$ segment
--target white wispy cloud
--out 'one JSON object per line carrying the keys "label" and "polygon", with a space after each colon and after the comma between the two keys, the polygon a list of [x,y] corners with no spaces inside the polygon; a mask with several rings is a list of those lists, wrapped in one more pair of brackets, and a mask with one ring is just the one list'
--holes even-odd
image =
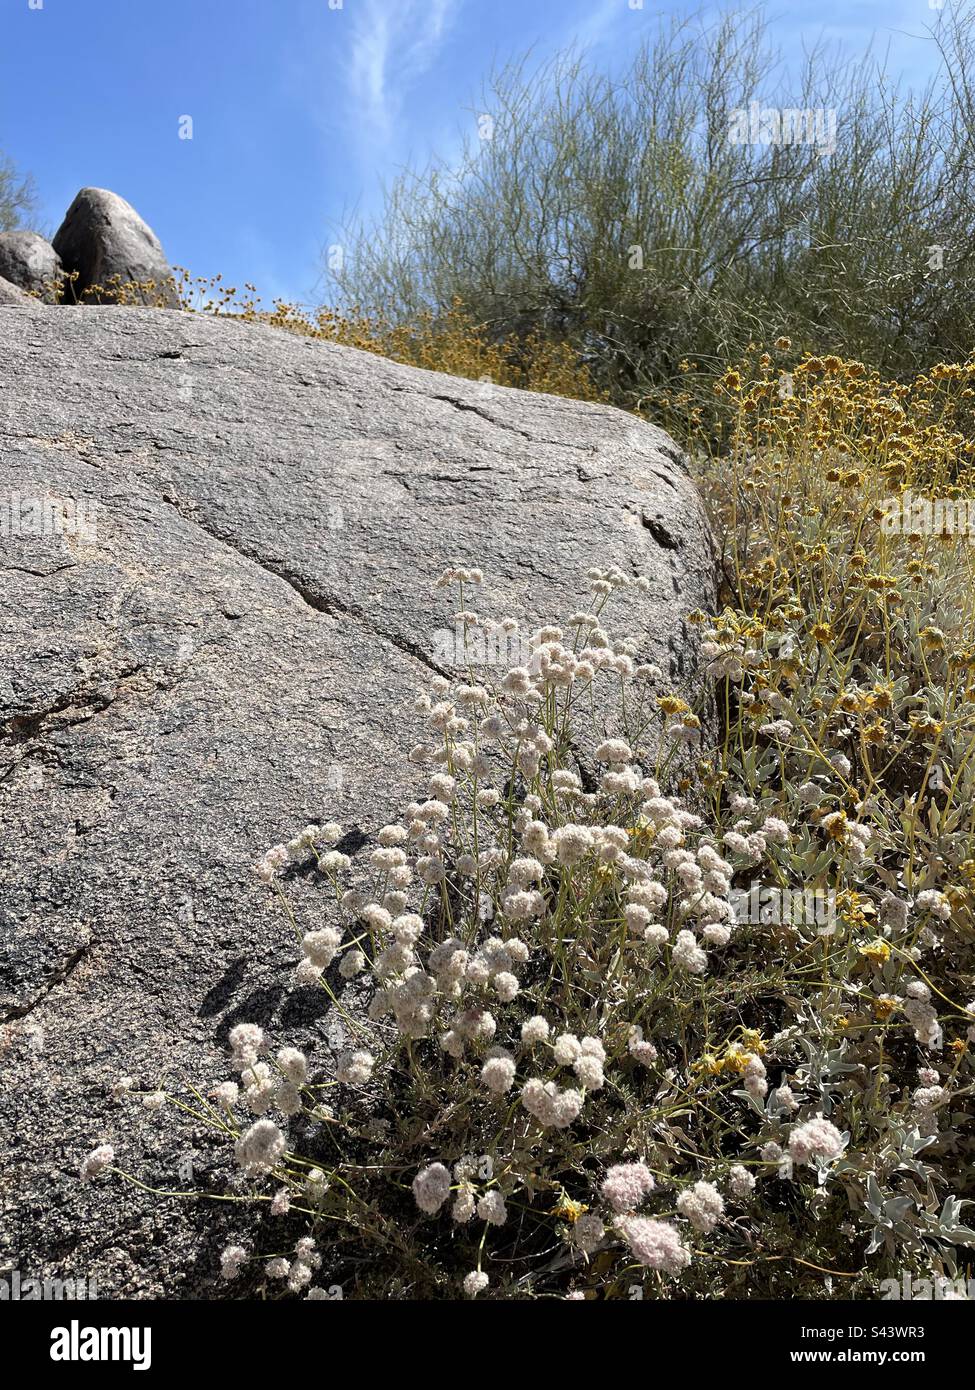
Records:
{"label": "white wispy cloud", "polygon": [[618,26],[627,21],[631,23],[643,17],[643,12],[630,10],[624,0],[584,0],[565,33],[565,41],[572,42],[583,48],[595,47],[606,39]]}
{"label": "white wispy cloud", "polygon": [[410,90],[436,63],[449,30],[464,0],[368,0],[357,10],[355,31],[346,73],[350,96],[355,105],[354,115],[362,122],[362,134],[371,141],[391,139],[404,101]]}

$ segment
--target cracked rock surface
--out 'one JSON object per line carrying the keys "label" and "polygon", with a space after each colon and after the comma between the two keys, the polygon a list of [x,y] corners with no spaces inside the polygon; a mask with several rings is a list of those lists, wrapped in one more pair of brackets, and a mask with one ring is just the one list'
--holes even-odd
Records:
{"label": "cracked rock surface", "polygon": [[[586,569],[613,564],[651,579],[651,592],[625,607],[625,629],[677,687],[692,692],[697,659],[686,612],[713,603],[713,562],[701,505],[676,448],[665,434],[616,410],[445,377],[252,324],[156,310],[34,307],[0,313],[0,1009],[0,1272],[94,1280],[100,1297],[219,1297],[218,1251],[256,1222],[236,1205],[156,1197],[111,1178],[82,1186],[77,1165],[99,1141],[115,1144],[118,1163],[151,1187],[200,1193],[225,1191],[227,1151],[189,1118],[111,1099],[112,1084],[127,1074],[144,1090],[187,1079],[204,1088],[226,1077],[225,1036],[237,1021],[256,1021],[324,1066],[344,1039],[342,1020],[321,991],[291,989],[296,944],[249,866],[259,854],[312,820],[340,819],[352,854],[390,820],[418,788],[404,755],[419,733],[412,706],[418,687],[448,665],[453,599],[432,585],[447,564],[481,565],[486,576],[480,611],[536,624],[565,617],[583,602]],[[295,892],[303,925],[316,925],[316,896],[299,882]]]}

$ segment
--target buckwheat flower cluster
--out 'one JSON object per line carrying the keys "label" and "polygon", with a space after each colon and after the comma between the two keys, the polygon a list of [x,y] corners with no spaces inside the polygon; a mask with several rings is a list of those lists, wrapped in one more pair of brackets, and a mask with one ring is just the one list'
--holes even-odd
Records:
{"label": "buckwheat flower cluster", "polygon": [[108,1144],[101,1144],[89,1153],[83,1161],[80,1167],[80,1174],[82,1181],[88,1181],[96,1177],[113,1164],[115,1160],[114,1148]]}
{"label": "buckwheat flower cluster", "polygon": [[745,675],[745,643],[741,637],[731,635],[711,627],[705,631],[700,650],[705,661],[708,674],[715,680],[727,679],[734,684],[742,683]]}
{"label": "buckwheat flower cluster", "polygon": [[622,765],[630,762],[634,755],[628,743],[621,739],[606,739],[595,748],[595,757],[600,761],[612,765]]}
{"label": "buckwheat flower cluster", "polygon": [[242,1266],[248,1257],[245,1249],[238,1245],[228,1245],[222,1252],[220,1256],[221,1276],[225,1281],[233,1281],[238,1277]]}
{"label": "buckwheat flower cluster", "polygon": [[236,1026],[230,1034],[231,1064],[240,1071],[240,1083],[222,1082],[212,1093],[217,1102],[231,1109],[241,1101],[254,1115],[263,1115],[273,1106],[287,1116],[298,1114],[302,1107],[302,1088],[307,1080],[307,1058],[295,1048],[283,1048],[278,1051],[275,1068],[258,1058],[268,1047],[262,1030],[257,1025],[242,1024]]}
{"label": "buckwheat flower cluster", "polygon": [[949,900],[942,892],[932,889],[927,889],[919,893],[915,901],[915,906],[919,913],[928,913],[944,922],[951,918],[951,905]]}
{"label": "buckwheat flower cluster", "polygon": [[478,1201],[476,1210],[478,1218],[490,1225],[503,1226],[507,1219],[507,1210],[503,1194],[496,1188],[491,1188],[482,1195]]}
{"label": "buckwheat flower cluster", "polygon": [[760,725],[758,731],[762,736],[771,740],[786,741],[791,737],[794,727],[790,721],[783,718]]}
{"label": "buckwheat flower cluster", "polygon": [[943,1032],[938,1019],[937,1011],[930,1002],[932,992],[922,980],[912,980],[907,986],[905,999],[902,1006],[905,1014],[914,1029],[916,1040],[931,1051],[939,1051],[943,1044]]}
{"label": "buckwheat flower cluster", "polygon": [[746,1091],[757,1100],[763,1100],[768,1091],[767,1072],[761,1057],[757,1053],[749,1052],[745,1054],[746,1059],[743,1072],[743,1084]]}
{"label": "buckwheat flower cluster", "polygon": [[522,1042],[528,1047],[547,1041],[550,1033],[549,1023],[542,1017],[537,1015],[531,1017],[522,1024],[521,1031]]}
{"label": "buckwheat flower cluster", "polygon": [[640,1025],[631,1025],[628,1034],[628,1052],[638,1064],[649,1067],[658,1059],[658,1051],[652,1042],[645,1039],[643,1029]]}
{"label": "buckwheat flower cluster", "polygon": [[459,1165],[455,1165],[454,1175],[459,1181],[457,1192],[451,1207],[451,1215],[454,1222],[458,1224],[467,1224],[475,1217],[477,1206],[477,1190],[473,1183],[459,1176],[458,1171]]}
{"label": "buckwheat flower cluster", "polygon": [[524,1109],[535,1118],[542,1128],[564,1129],[571,1125],[583,1109],[583,1094],[574,1088],[560,1090],[554,1081],[543,1082],[540,1078],[533,1078],[527,1082],[521,1093],[521,1103]]}
{"label": "buckwheat flower cluster", "polygon": [[231,1064],[236,1070],[241,1071],[255,1063],[262,1052],[266,1050],[266,1040],[263,1031],[258,1025],[243,1023],[235,1026],[228,1035],[231,1049]]}
{"label": "buckwheat flower cluster", "polygon": [[450,1021],[451,1026],[440,1038],[440,1046],[445,1053],[459,1059],[464,1055],[466,1047],[476,1049],[491,1042],[497,1029],[497,1024],[494,1015],[488,1010],[473,1007],[457,1012]]}
{"label": "buckwheat flower cluster", "polygon": [[232,1109],[239,1102],[240,1092],[239,1084],[232,1081],[226,1081],[213,1088],[209,1094],[218,1104],[228,1109]]}
{"label": "buckwheat flower cluster", "polygon": [[235,1146],[235,1157],[248,1176],[257,1176],[272,1171],[286,1152],[286,1140],[280,1128],[270,1120],[262,1119],[257,1121],[237,1139]]}
{"label": "buckwheat flower cluster", "polygon": [[297,969],[298,981],[303,984],[315,983],[332,963],[339,952],[342,940],[342,932],[332,926],[307,932],[302,938],[301,945],[304,959],[300,963]]}
{"label": "buckwheat flower cluster", "polygon": [[[252,866],[252,871],[263,882],[270,884],[290,864],[301,862],[308,850],[319,846],[336,844],[343,836],[342,827],[336,823],[330,822],[323,825],[308,825],[287,843],[273,846]],[[341,861],[345,856],[337,856]]]}
{"label": "buckwheat flower cluster", "polygon": [[598,1038],[586,1036],[580,1040],[580,1054],[573,1060],[572,1067],[578,1080],[587,1091],[597,1091],[602,1088],[605,1082],[604,1069],[606,1058],[604,1046]]}
{"label": "buckwheat flower cluster", "polygon": [[303,1185],[303,1195],[314,1207],[322,1203],[330,1188],[330,1184],[325,1174],[321,1169],[316,1167],[308,1172]]}
{"label": "buckwheat flower cluster", "polygon": [[922,1069],[919,1075],[924,1084],[917,1088],[912,1095],[912,1104],[916,1112],[919,1131],[926,1136],[936,1134],[938,1130],[938,1109],[947,1101],[948,1091],[938,1083],[938,1074],[929,1069]]}
{"label": "buckwheat flower cluster", "polygon": [[510,1090],[515,1081],[516,1065],[514,1058],[504,1048],[492,1047],[488,1052],[486,1060],[481,1070],[481,1081],[494,1095],[499,1096]]}
{"label": "buckwheat flower cluster", "polygon": [[837,1128],[820,1114],[801,1124],[793,1126],[788,1139],[787,1150],[789,1156],[794,1162],[814,1166],[822,1162],[828,1162],[840,1157],[844,1149],[843,1136]]}
{"label": "buckwheat flower cluster", "polygon": [[413,1181],[412,1188],[417,1205],[427,1215],[435,1215],[448,1199],[451,1186],[451,1173],[442,1163],[435,1162],[426,1166],[418,1172]]}
{"label": "buckwheat flower cluster", "polygon": [[647,1166],[641,1162],[614,1165],[608,1170],[601,1187],[602,1196],[616,1213],[625,1213],[634,1210],[655,1187],[655,1180]]}
{"label": "buckwheat flower cluster", "polygon": [[295,1260],[289,1262],[285,1261],[281,1262],[287,1266],[285,1274],[289,1291],[296,1293],[310,1285],[314,1272],[320,1268],[322,1261],[314,1241],[311,1237],[303,1237],[295,1245]]}
{"label": "buckwheat flower cluster", "polygon": [[377,990],[369,1006],[369,1018],[376,1020],[392,1014],[399,1032],[404,1038],[422,1038],[429,1035],[435,1012],[436,980],[430,975],[416,967],[408,967],[396,982]]}
{"label": "buckwheat flower cluster", "polygon": [[789,1085],[783,1084],[773,1091],[773,1098],[776,1109],[787,1114],[795,1114],[800,1108],[800,1102]]}
{"label": "buckwheat flower cluster", "polygon": [[345,1084],[360,1086],[367,1084],[371,1079],[376,1060],[371,1053],[363,1049],[357,1049],[342,1054],[338,1061],[336,1069],[336,1076],[339,1081]]}
{"label": "buckwheat flower cluster", "polygon": [[691,974],[701,974],[707,970],[708,960],[706,952],[701,949],[692,931],[683,928],[676,936],[672,950],[672,959],[675,967]]}
{"label": "buckwheat flower cluster", "polygon": [[278,1066],[285,1078],[294,1085],[301,1086],[306,1082],[308,1074],[308,1067],[307,1060],[304,1054],[294,1047],[284,1047],[279,1050],[276,1058]]}
{"label": "buckwheat flower cluster", "polygon": [[571,868],[580,864],[592,852],[594,845],[594,838],[592,830],[584,825],[569,823],[555,830],[550,838],[560,865]]}
{"label": "buckwheat flower cluster", "polygon": [[676,1203],[678,1211],[689,1220],[694,1229],[702,1233],[709,1233],[716,1227],[724,1211],[724,1201],[714,1184],[701,1180],[681,1192]]}
{"label": "buckwheat flower cluster", "polygon": [[453,566],[445,569],[436,581],[435,587],[439,589],[451,586],[455,584],[483,584],[483,573],[481,569],[476,567],[472,568]]}
{"label": "buckwheat flower cluster", "polygon": [[768,816],[764,821],[761,828],[761,832],[768,842],[783,845],[789,844],[791,834],[788,824],[780,818]]}
{"label": "buckwheat flower cluster", "polygon": [[623,1216],[617,1224],[620,1231],[637,1261],[647,1268],[671,1275],[678,1275],[690,1264],[691,1255],[682,1243],[677,1229],[669,1222],[633,1215]]}
{"label": "buckwheat flower cluster", "polygon": [[465,1276],[463,1283],[464,1292],[468,1297],[473,1298],[486,1289],[490,1281],[488,1275],[480,1271],[472,1271]]}
{"label": "buckwheat flower cluster", "polygon": [[738,1200],[743,1200],[748,1198],[754,1190],[756,1185],[756,1180],[753,1174],[743,1165],[734,1165],[729,1171],[727,1178],[728,1189],[731,1196]]}

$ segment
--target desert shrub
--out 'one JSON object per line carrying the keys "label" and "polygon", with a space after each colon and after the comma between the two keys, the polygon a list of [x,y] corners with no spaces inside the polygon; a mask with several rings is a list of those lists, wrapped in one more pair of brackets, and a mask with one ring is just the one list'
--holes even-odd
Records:
{"label": "desert shrub", "polygon": [[[169,308],[169,296],[174,288],[182,294],[185,272],[165,282],[149,279],[140,281],[124,278],[119,274],[114,274],[103,283],[91,285],[82,290],[78,290],[79,272],[59,270],[54,276],[44,281],[39,289],[29,291],[32,297],[52,304],[70,306],[90,306],[100,304],[126,308],[131,307]],[[189,303],[184,302],[184,307],[191,307]]]}
{"label": "desert shrub", "polygon": [[31,176],[21,174],[10,158],[0,153],[0,232],[19,229],[32,219],[37,205],[35,184]]}
{"label": "desert shrub", "polygon": [[355,307],[343,312],[327,308],[316,311],[278,299],[270,310],[264,307],[255,287],[247,284],[243,297],[219,278],[192,280],[187,271],[180,271],[180,292],[184,308],[212,314],[238,317],[305,336],[371,352],[405,364],[461,377],[593,401],[604,398],[593,383],[589,370],[570,346],[534,330],[520,339],[500,342],[457,301],[439,316],[421,312],[411,324],[397,324],[381,314],[369,314]]}
{"label": "desert shrub", "polygon": [[[614,403],[632,407],[648,392],[678,380],[680,360],[690,358],[715,375],[753,340],[769,342],[787,329],[803,351],[861,356],[889,375],[905,375],[968,351],[973,340],[973,132],[971,17],[944,11],[933,34],[945,58],[944,71],[922,92],[906,92],[871,54],[855,63],[844,53],[817,47],[797,72],[783,68],[758,14],[664,23],[657,38],[642,46],[622,72],[600,71],[586,54],[571,51],[536,69],[529,56],[496,72],[472,113],[469,138],[461,157],[406,172],[392,185],[380,218],[345,229],[343,267],[334,273],[340,301],[406,324],[446,313],[457,300],[499,341],[513,342],[533,332],[570,344]],[[822,139],[730,139],[752,102],[782,115],[822,113]]]}

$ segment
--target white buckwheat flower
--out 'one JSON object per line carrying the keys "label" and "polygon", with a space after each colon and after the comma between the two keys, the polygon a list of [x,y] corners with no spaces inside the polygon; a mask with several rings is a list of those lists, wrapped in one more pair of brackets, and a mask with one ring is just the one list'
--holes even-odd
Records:
{"label": "white buckwheat flower", "polygon": [[756,1179],[748,1169],[742,1165],[733,1165],[728,1174],[728,1188],[731,1195],[738,1200],[744,1200],[749,1196],[756,1186]]}
{"label": "white buckwheat flower", "polygon": [[614,1165],[608,1170],[601,1186],[601,1192],[603,1197],[616,1213],[625,1213],[634,1210],[655,1187],[655,1180],[647,1166],[641,1162]]}
{"label": "white buckwheat flower", "polygon": [[235,1026],[229,1034],[229,1041],[232,1052],[232,1065],[238,1070],[242,1070],[256,1060],[261,1051],[265,1048],[265,1037],[263,1031],[258,1025],[243,1023]]}
{"label": "white buckwheat flower", "polygon": [[235,1146],[235,1155],[239,1164],[249,1174],[260,1174],[272,1170],[286,1152],[286,1142],[283,1134],[276,1124],[269,1120],[262,1119],[257,1121],[237,1139]]}
{"label": "white buckwheat flower", "polygon": [[492,981],[492,986],[500,999],[504,1002],[510,1002],[518,995],[520,986],[516,976],[507,970],[497,974]]}
{"label": "white buckwheat flower", "polygon": [[703,1233],[708,1233],[716,1227],[724,1211],[724,1202],[717,1188],[711,1182],[699,1181],[681,1192],[676,1203],[678,1211],[687,1218],[695,1229]]}
{"label": "white buckwheat flower", "polygon": [[774,817],[767,817],[760,830],[766,839],[774,843],[783,845],[788,843],[791,835],[789,827],[785,821]]}
{"label": "white buckwheat flower", "polygon": [[628,763],[632,760],[633,754],[631,749],[625,741],[620,739],[607,739],[598,745],[595,751],[595,756],[599,761],[610,764],[623,764]]}
{"label": "white buckwheat flower", "polygon": [[674,1226],[667,1222],[636,1216],[625,1216],[619,1224],[620,1230],[636,1259],[645,1267],[673,1275],[681,1273],[690,1263],[691,1255],[683,1245],[678,1232]]}
{"label": "white buckwheat flower", "polygon": [[576,866],[593,848],[593,834],[589,828],[581,825],[568,824],[557,829],[550,838],[555,846],[558,861],[568,867]]}
{"label": "white buckwheat flower", "polygon": [[820,1114],[792,1128],[787,1145],[789,1155],[794,1162],[803,1163],[815,1166],[817,1162],[834,1160],[842,1154],[844,1147],[843,1136],[837,1128]]}
{"label": "white buckwheat flower", "polygon": [[477,1204],[477,1216],[488,1224],[501,1226],[505,1224],[507,1217],[507,1211],[503,1194],[497,1188],[492,1188],[483,1194]]}
{"label": "white buckwheat flower", "polygon": [[442,1163],[434,1162],[421,1169],[414,1178],[412,1186],[415,1199],[420,1210],[429,1215],[435,1214],[448,1199],[451,1185],[451,1176],[449,1171]]}
{"label": "white buckwheat flower", "polygon": [[521,1033],[522,1042],[528,1047],[547,1040],[550,1032],[549,1025],[543,1017],[535,1015],[522,1024]]}
{"label": "white buckwheat flower", "polygon": [[582,1051],[580,1042],[574,1034],[564,1033],[557,1038],[553,1049],[554,1059],[560,1066],[570,1066],[577,1060]]}
{"label": "white buckwheat flower", "polygon": [[951,916],[951,906],[949,900],[942,892],[932,889],[926,889],[917,895],[915,906],[921,912],[928,912],[941,920],[948,920]]}
{"label": "white buckwheat flower", "polygon": [[628,1037],[628,1051],[637,1063],[644,1066],[650,1066],[657,1060],[658,1054],[657,1050],[653,1043],[645,1039],[642,1027],[638,1025],[631,1025]]}
{"label": "white buckwheat flower", "polygon": [[492,1093],[499,1096],[508,1091],[514,1083],[517,1065],[511,1055],[502,1049],[496,1048],[491,1050],[481,1070],[481,1081]]}
{"label": "white buckwheat flower", "polygon": [[352,1085],[366,1085],[372,1076],[375,1060],[371,1053],[361,1049],[344,1053],[339,1059],[336,1068],[336,1076],[339,1082]]}
{"label": "white buckwheat flower", "polygon": [[301,943],[302,951],[315,967],[324,970],[331,964],[341,945],[341,932],[333,928],[323,928],[305,934]]}
{"label": "white buckwheat flower", "polygon": [[303,1085],[307,1078],[307,1060],[303,1053],[292,1047],[287,1047],[279,1050],[277,1057],[278,1066],[287,1078],[296,1085]]}
{"label": "white buckwheat flower", "polygon": [[238,1277],[241,1266],[247,1258],[247,1251],[240,1246],[230,1245],[225,1248],[220,1255],[221,1277],[227,1281],[232,1281]]}
{"label": "white buckwheat flower", "polygon": [[115,1157],[114,1148],[110,1145],[104,1144],[97,1147],[85,1158],[80,1167],[80,1176],[83,1181],[89,1181],[114,1163]]}
{"label": "white buckwheat flower", "polygon": [[678,932],[672,950],[672,959],[675,966],[692,974],[699,974],[706,972],[708,961],[707,956],[697,943],[696,939],[691,931],[685,929]]}
{"label": "white buckwheat flower", "polygon": [[593,1091],[601,1089],[605,1082],[603,1067],[603,1062],[596,1056],[590,1054],[582,1053],[573,1064],[573,1069],[578,1079],[588,1091]]}

